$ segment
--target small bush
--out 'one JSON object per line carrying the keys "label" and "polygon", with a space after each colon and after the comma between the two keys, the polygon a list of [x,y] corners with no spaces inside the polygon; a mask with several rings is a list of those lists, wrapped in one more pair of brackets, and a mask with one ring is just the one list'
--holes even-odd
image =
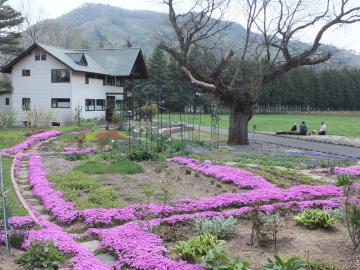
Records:
{"label": "small bush", "polygon": [[195,220],[195,226],[197,230],[200,234],[211,234],[216,236],[220,239],[228,239],[235,235],[235,229],[236,219],[232,217],[224,218],[220,217],[216,217],[211,219],[201,217],[196,219]]}
{"label": "small bush", "polygon": [[314,229],[318,227],[322,227],[326,228],[333,225],[338,224],[339,220],[338,216],[331,210],[311,209],[306,209],[301,213],[295,216],[294,219],[295,220],[297,224],[301,224],[311,229]]}
{"label": "small bush", "polygon": [[353,181],[353,177],[349,175],[338,175],[336,178],[336,185],[339,186],[343,187],[344,186],[349,186]]}
{"label": "small bush", "polygon": [[134,161],[141,161],[158,160],[159,158],[158,153],[151,147],[146,147],[142,145],[132,145],[128,154],[128,159]]}
{"label": "small bush", "polygon": [[126,120],[122,113],[116,112],[114,112],[112,116],[112,122],[116,125],[117,125],[119,130],[123,129],[126,123]]}
{"label": "small bush", "polygon": [[4,111],[0,111],[0,128],[5,129],[6,129],[13,126],[16,120],[16,114],[14,111],[10,110],[6,110]]}
{"label": "small bush", "polygon": [[40,268],[49,270],[58,269],[60,264],[64,262],[67,258],[64,253],[57,248],[51,241],[43,242],[38,241],[34,241],[24,254],[19,257],[16,261],[19,264],[28,269]]}
{"label": "small bush", "polygon": [[216,236],[209,234],[202,235],[193,237],[186,241],[179,241],[171,250],[172,253],[184,260],[191,262],[200,262],[202,256],[206,255],[210,250],[223,243],[224,241],[218,240]]}
{"label": "small bush", "polygon": [[191,175],[191,171],[192,173],[191,169],[186,168],[188,169],[185,170],[185,174],[190,175]]}
{"label": "small bush", "polygon": [[89,193],[88,200],[94,207],[110,208],[119,207],[119,204],[117,200],[117,192],[114,190],[110,188],[105,187],[101,187]]}
{"label": "small bush", "polygon": [[274,262],[272,259],[268,258],[268,262],[260,269],[263,270],[295,270],[306,269],[307,265],[308,265],[305,261],[297,259],[290,259],[284,260],[279,257],[280,256],[274,255]]}

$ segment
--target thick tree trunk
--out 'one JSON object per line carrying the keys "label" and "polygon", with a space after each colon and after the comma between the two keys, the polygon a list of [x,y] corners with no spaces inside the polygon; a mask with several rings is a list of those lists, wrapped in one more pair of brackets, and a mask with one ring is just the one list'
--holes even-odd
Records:
{"label": "thick tree trunk", "polygon": [[248,122],[251,120],[254,110],[253,106],[249,104],[235,104],[231,107],[230,114],[229,122],[228,143],[230,145],[249,145],[248,132]]}

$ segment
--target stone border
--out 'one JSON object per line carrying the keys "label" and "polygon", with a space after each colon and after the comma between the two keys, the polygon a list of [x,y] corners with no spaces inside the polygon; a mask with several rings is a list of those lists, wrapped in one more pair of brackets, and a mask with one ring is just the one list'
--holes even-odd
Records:
{"label": "stone border", "polygon": [[14,157],[11,167],[11,175],[10,173],[11,181],[17,196],[25,210],[27,211],[30,217],[32,217],[37,223],[37,219],[30,207],[23,196],[22,195],[19,189],[19,187],[16,181],[15,176],[15,163],[16,161]]}

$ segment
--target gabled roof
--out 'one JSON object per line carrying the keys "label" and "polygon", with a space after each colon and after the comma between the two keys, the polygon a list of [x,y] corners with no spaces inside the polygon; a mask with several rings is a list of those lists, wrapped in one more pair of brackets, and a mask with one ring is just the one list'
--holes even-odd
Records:
{"label": "gabled roof", "polygon": [[[135,75],[139,78],[146,78],[147,74],[145,65],[141,49],[137,48],[102,49],[95,49],[71,50],[40,43],[35,43],[31,46],[20,55],[1,68],[1,72],[10,73],[13,65],[14,65],[33,50],[39,48],[44,50],[58,60],[70,68],[76,71],[86,72],[112,76],[131,77],[134,73],[135,70],[141,70],[142,75],[138,73]],[[140,64],[142,68],[136,67]]]}

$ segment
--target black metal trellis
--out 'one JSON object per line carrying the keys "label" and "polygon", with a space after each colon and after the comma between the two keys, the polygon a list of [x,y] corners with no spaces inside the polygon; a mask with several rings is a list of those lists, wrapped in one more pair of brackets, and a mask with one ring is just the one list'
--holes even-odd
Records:
{"label": "black metal trellis", "polygon": [[[150,144],[153,148],[154,139],[156,139],[156,148],[163,150],[162,140],[164,134],[168,135],[170,141],[176,140],[180,140],[183,150],[186,143],[200,141],[202,140],[202,135],[207,134],[210,138],[206,139],[211,147],[219,147],[219,119],[218,105],[213,97],[209,99],[212,105],[210,110],[211,120],[210,130],[202,126],[205,112],[198,102],[200,99],[196,97],[202,95],[194,90],[192,92],[192,97],[180,112],[164,106],[164,95],[166,87],[147,83],[134,86],[129,93],[132,100],[131,104],[130,113],[128,117],[129,141],[129,152],[133,143],[141,144],[144,143],[147,148]],[[147,108],[150,112],[144,112],[143,109],[146,104],[150,106],[154,105],[158,109],[155,118],[152,114],[152,108]],[[164,118],[164,112],[169,116]],[[178,122],[176,119],[175,114],[177,114]]]}

